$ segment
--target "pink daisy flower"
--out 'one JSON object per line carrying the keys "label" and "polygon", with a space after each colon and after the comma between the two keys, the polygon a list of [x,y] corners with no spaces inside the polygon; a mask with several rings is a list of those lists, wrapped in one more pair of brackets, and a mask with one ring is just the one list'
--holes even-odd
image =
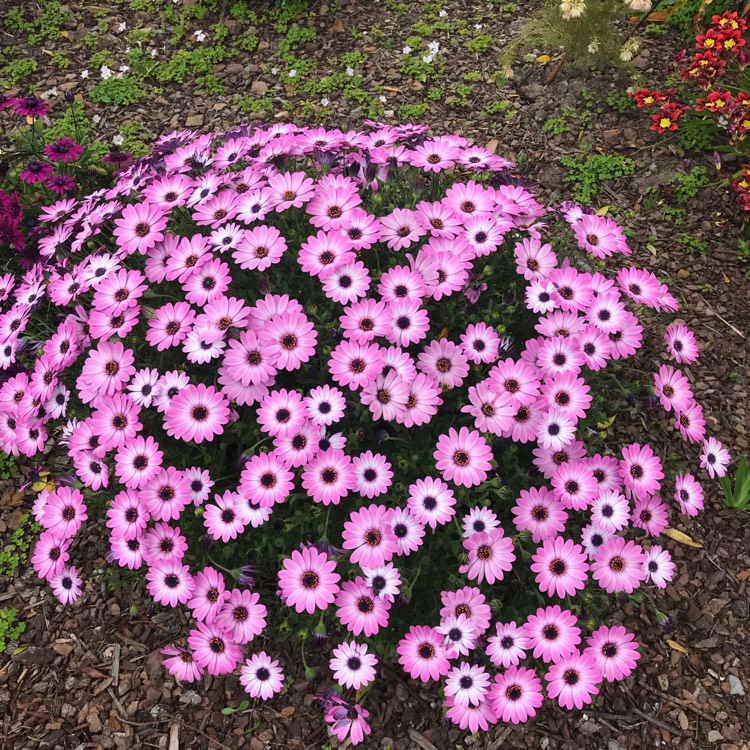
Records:
{"label": "pink daisy flower", "polygon": [[196,574],[194,578],[194,588],[192,596],[187,604],[194,618],[200,622],[212,623],[218,615],[230,594],[226,590],[223,575],[212,567],[208,566]]}
{"label": "pink daisy flower", "polygon": [[472,665],[466,662],[461,662],[461,664],[451,669],[446,678],[444,693],[446,697],[451,697],[456,705],[466,706],[470,704],[475,705],[485,699],[487,695],[490,679],[484,667],[477,665]]}
{"label": "pink daisy flower", "polygon": [[187,565],[182,565],[181,560],[169,560],[154,563],[146,575],[147,589],[156,602],[165,606],[176,607],[178,603],[186,604],[191,597],[195,585]]}
{"label": "pink daisy flower", "polygon": [[666,504],[662,502],[659,496],[637,500],[634,506],[632,514],[632,525],[636,528],[641,528],[650,536],[657,536],[663,532],[669,524],[669,516]]}
{"label": "pink daisy flower", "polygon": [[661,589],[666,588],[667,585],[673,578],[676,567],[672,560],[670,553],[665,549],[658,545],[653,545],[647,553],[645,566],[646,582],[651,582]]}
{"label": "pink daisy flower", "polygon": [[675,475],[675,492],[674,496],[680,507],[681,512],[692,517],[697,516],[704,508],[704,494],[701,485],[697,482],[692,474],[686,472]]}
{"label": "pink daisy flower", "polygon": [[268,178],[268,186],[276,212],[282,212],[292,207],[300,208],[313,197],[315,184],[314,180],[306,175],[304,171],[288,172],[275,174]]}
{"label": "pink daisy flower", "polygon": [[112,500],[110,506],[107,510],[107,517],[106,526],[111,529],[111,533],[114,538],[119,537],[127,541],[142,536],[150,519],[150,515],[137,493],[129,490],[125,490],[117,494]]}
{"label": "pink daisy flower", "polygon": [[542,683],[533,670],[523,667],[518,667],[514,665],[501,674],[497,674],[489,692],[489,699],[493,710],[499,720],[515,724],[524,723],[530,718],[536,715],[536,711],[543,703]]}
{"label": "pink daisy flower", "polygon": [[477,635],[482,635],[490,626],[491,610],[484,596],[478,588],[470,586],[466,586],[454,592],[448,591],[441,592],[441,602],[443,606],[440,611],[440,617],[444,620],[451,616],[465,615],[475,626]]}
{"label": "pink daisy flower", "polygon": [[453,724],[457,725],[461,730],[467,730],[472,733],[477,733],[481,730],[486,732],[491,725],[496,723],[497,717],[488,699],[483,699],[476,704],[456,705],[452,697],[447,696],[444,701],[446,712],[446,719]]}
{"label": "pink daisy flower", "polygon": [[323,290],[328,298],[343,305],[347,305],[362,298],[367,294],[371,281],[367,268],[361,261],[355,261],[338,266],[329,272],[323,284]]}
{"label": "pink daisy flower", "polygon": [[470,324],[460,338],[460,345],[466,358],[477,365],[492,363],[496,361],[499,349],[500,339],[495,330],[481,322],[476,324]]}
{"label": "pink daisy flower", "polygon": [[199,666],[213,676],[219,676],[233,672],[243,658],[243,648],[232,640],[230,636],[213,623],[198,622],[197,628],[191,630],[188,637],[188,646],[192,650],[194,659]]}
{"label": "pink daisy flower", "polygon": [[347,496],[351,490],[355,489],[357,482],[356,474],[350,457],[341,450],[330,448],[321,452],[311,461],[306,465],[302,474],[302,484],[314,501],[326,505],[338,505],[343,497]]}
{"label": "pink daisy flower", "polygon": [[285,500],[294,487],[294,475],[279,459],[275,453],[258,453],[249,459],[243,468],[240,480],[239,491],[244,498],[260,507],[270,507]]}
{"label": "pink daisy flower", "polygon": [[460,387],[469,370],[468,361],[461,348],[454,343],[444,339],[436,339],[424,347],[418,358],[417,367],[424,373],[440,384],[449,388]]}
{"label": "pink daisy flower", "polygon": [[34,547],[34,552],[31,558],[31,562],[39,578],[50,581],[52,577],[61,573],[70,558],[67,550],[72,542],[72,538],[63,539],[53,532],[44,530],[40,535]]}
{"label": "pink daisy flower", "polygon": [[326,385],[314,387],[309,391],[308,396],[304,398],[304,402],[308,419],[316,425],[321,426],[329,426],[341,420],[346,410],[346,401],[344,395],[339,389]]}
{"label": "pink daisy flower", "polygon": [[627,244],[627,241],[621,228],[610,218],[593,214],[584,214],[573,225],[574,235],[580,247],[595,257],[601,259],[617,254],[629,256],[631,251]]}
{"label": "pink daisy flower", "polygon": [[523,629],[529,643],[529,648],[533,648],[533,658],[541,657],[545,663],[557,663],[562,659],[576,652],[576,648],[581,641],[580,635],[581,631],[577,626],[577,619],[570,611],[561,609],[558,605],[538,609],[535,614],[529,615]]}
{"label": "pink daisy flower", "polygon": [[396,508],[391,517],[391,527],[397,542],[397,555],[402,555],[407,556],[418,549],[422,544],[425,531],[425,527],[410,513],[408,509]]}
{"label": "pink daisy flower", "polygon": [[164,648],[160,649],[160,653],[167,657],[161,662],[168,672],[182,682],[191,683],[195,682],[200,679],[203,673],[203,669],[196,663],[191,652],[187,649],[169,646]]}
{"label": "pink daisy flower", "polygon": [[339,319],[344,334],[347,339],[364,343],[371,341],[376,337],[386,335],[390,329],[391,325],[389,311],[384,302],[367,298],[360,301],[354,302],[346,307],[343,314]]}
{"label": "pink daisy flower", "polygon": [[122,252],[128,254],[135,252],[145,255],[158,242],[164,239],[163,230],[167,227],[168,217],[163,208],[150,203],[145,202],[138,204],[132,204],[125,207],[120,218],[116,219],[114,223],[116,227],[113,233]]}
{"label": "pink daisy flower", "polygon": [[438,439],[436,450],[433,454],[438,469],[446,480],[451,480],[456,484],[469,488],[481,484],[487,477],[487,473],[491,466],[492,451],[480,433],[476,431],[471,431],[463,426],[458,433],[454,428],[450,428],[447,434],[441,435]]}
{"label": "pink daisy flower", "polygon": [[385,242],[391,250],[398,251],[410,246],[426,234],[427,230],[422,226],[416,213],[409,209],[396,208],[389,214],[380,218],[380,241]]}
{"label": "pink daisy flower", "polygon": [[548,278],[549,274],[557,265],[557,258],[550,244],[544,244],[533,238],[526,238],[516,244],[514,251],[515,255],[517,272],[522,275],[528,281],[534,281]]}
{"label": "pink daisy flower", "polygon": [[77,572],[75,566],[64,566],[61,571],[50,578],[50,585],[54,594],[61,604],[66,605],[73,604],[80,596],[82,592],[81,585],[82,581]]}
{"label": "pink daisy flower", "polygon": [[379,373],[375,379],[364,386],[360,397],[361,403],[368,407],[374,420],[394,421],[404,412],[410,391],[410,384],[393,369]]}
{"label": "pink daisy flower", "polygon": [[418,679],[425,683],[431,679],[437,680],[446,675],[450,669],[450,663],[446,657],[442,636],[433,628],[425,626],[411,626],[408,633],[400,640],[397,649],[399,656],[399,662],[412,679]]}
{"label": "pink daisy flower", "polygon": [[712,479],[717,476],[721,477],[725,476],[727,467],[730,461],[730,454],[724,447],[722,443],[713,437],[709,437],[703,444],[700,459],[700,464],[709,474]]}
{"label": "pink daisy flower", "polygon": [[535,543],[539,543],[564,531],[568,515],[565,509],[552,491],[545,487],[521,490],[520,495],[511,511],[514,516],[514,524],[519,531],[525,530],[530,532]]}
{"label": "pink daisy flower", "polygon": [[419,373],[411,380],[407,400],[402,412],[397,415],[396,421],[403,424],[408,428],[428,423],[437,412],[443,402],[440,396],[442,389],[433,379],[423,373]]}
{"label": "pink daisy flower", "polygon": [[146,437],[137,436],[125,445],[120,447],[115,457],[115,473],[118,478],[126,487],[136,490],[143,488],[158,472],[162,464],[163,453],[159,449],[158,443],[150,436]]}
{"label": "pink daisy flower", "polygon": [[377,657],[373,654],[368,653],[368,644],[359,644],[353,641],[343,643],[334,648],[329,665],[335,680],[342,686],[358,690],[372,682],[376,676]]}
{"label": "pink daisy flower", "polygon": [[364,634],[367,638],[377,634],[382,627],[386,627],[388,623],[391,604],[387,599],[376,596],[372,590],[361,576],[357,576],[354,581],[345,581],[335,598],[336,614],[341,624],[356,636]]}
{"label": "pink daisy flower", "polygon": [[667,328],[665,335],[665,341],[670,354],[679,364],[691,364],[697,361],[699,352],[694,334],[683,323],[674,323]]}
{"label": "pink daisy flower", "polygon": [[301,246],[298,257],[302,270],[314,277],[319,277],[323,282],[335,270],[342,266],[355,261],[356,257],[347,238],[338,232],[334,231],[319,231],[317,235],[311,236]]}
{"label": "pink daisy flower", "polygon": [[289,312],[272,317],[263,328],[259,339],[270,357],[275,358],[274,365],[280,369],[290,371],[297,369],[314,355],[317,341],[317,334],[313,325],[304,314],[296,312]]}
{"label": "pink daisy flower", "polygon": [[260,271],[264,271],[272,265],[279,262],[287,249],[287,242],[276,227],[261,225],[245,231],[237,244],[232,256],[240,268]]}
{"label": "pink daisy flower", "polygon": [[305,412],[302,402],[302,397],[297,391],[282,389],[269,393],[261,402],[260,407],[257,412],[259,425],[261,430],[272,436],[286,436],[298,430],[306,420]]}
{"label": "pink daisy flower", "polygon": [[364,736],[371,734],[371,728],[366,721],[370,713],[358,704],[351,705],[335,702],[330,705],[325,714],[324,718],[329,727],[329,732],[342,742],[348,739],[353,747],[363,742]]}
{"label": "pink daisy flower", "polygon": [[571,710],[575,707],[580,710],[583,706],[592,703],[592,696],[599,693],[598,684],[602,678],[602,673],[597,663],[587,654],[576,651],[574,654],[564,657],[558,662],[551,666],[545,677],[548,684],[547,691],[549,697],[556,698],[562,707]]}
{"label": "pink daisy flower", "polygon": [[199,444],[205,440],[210,442],[216,436],[224,433],[224,426],[229,420],[229,404],[224,395],[212,386],[200,385],[188,385],[176,396],[171,401],[164,423],[167,435]]}
{"label": "pink daisy flower", "polygon": [[265,629],[267,611],[265,606],[259,603],[259,594],[244,590],[235,589],[230,594],[223,605],[215,621],[218,626],[233,638],[236,643],[243,644],[250,642]]}
{"label": "pink daisy flower", "polygon": [[382,370],[384,365],[382,348],[375,344],[370,344],[345,340],[339,343],[330,355],[329,370],[332,378],[341,386],[349,386],[352,390],[356,390],[374,380]]}
{"label": "pink daisy flower", "polygon": [[604,626],[597,628],[587,640],[587,645],[583,652],[593,660],[606,680],[612,682],[624,679],[632,673],[640,656],[633,634],[620,625],[610,627]]}
{"label": "pink daisy flower", "polygon": [[274,660],[263,651],[248,658],[240,669],[240,682],[250,697],[268,700],[283,689],[284,683],[284,676],[278,660]]}
{"label": "pink daisy flower", "polygon": [[161,521],[177,520],[185,506],[191,501],[189,484],[181,472],[170,466],[162,469],[149,481],[145,484],[141,491],[141,497],[153,519]]}
{"label": "pink daisy flower", "polygon": [[567,595],[574,597],[576,592],[585,588],[588,566],[586,562],[586,556],[582,547],[571,540],[558,537],[545,540],[532,556],[531,571],[537,574],[535,580],[541,591],[550,596],[554,593],[562,599]]}
{"label": "pink daisy flower", "polygon": [[496,666],[505,669],[516,666],[525,658],[529,645],[528,640],[522,628],[515,622],[508,623],[496,623],[496,634],[488,638],[486,652],[492,663]]}
{"label": "pink daisy flower", "polygon": [[226,543],[232,539],[236,539],[244,530],[246,525],[241,511],[242,499],[237,493],[227,490],[224,494],[215,496],[215,503],[204,506],[203,521],[208,533],[213,539],[222,541]]}
{"label": "pink daisy flower", "polygon": [[78,489],[63,486],[57,488],[48,495],[44,507],[44,514],[41,519],[41,525],[50,533],[60,540],[73,538],[79,530],[82,524],[88,517],[83,495]]}
{"label": "pink daisy flower", "polygon": [[511,359],[500,361],[490,372],[489,377],[494,387],[498,393],[506,393],[518,406],[528,406],[537,400],[541,384],[536,371],[522,361],[515,361]]}
{"label": "pink daisy flower", "polygon": [[683,440],[690,443],[702,442],[705,437],[705,431],[706,423],[702,408],[699,404],[694,402],[678,415],[675,426],[679,431]]}
{"label": "pink daisy flower", "polygon": [[646,579],[645,567],[646,563],[646,556],[642,548],[633,541],[626,541],[623,537],[614,536],[599,548],[591,567],[592,575],[602,588],[609,593],[623,592],[630,594]]}
{"label": "pink daisy flower", "polygon": [[421,308],[421,300],[405,298],[393,300],[387,307],[390,318],[390,330],[385,334],[388,341],[403,347],[407,347],[413,343],[417,343],[426,337],[429,329],[429,318],[427,310]]}
{"label": "pink daisy flower", "polygon": [[648,497],[658,494],[661,487],[661,480],[664,476],[660,459],[654,453],[649,445],[642,446],[634,442],[622,449],[622,458],[620,462],[620,474],[626,487],[638,498]]}
{"label": "pink daisy flower", "polygon": [[[347,220],[347,215],[363,201],[349,178],[328,177],[319,181],[313,198],[307,203],[305,208],[310,217],[310,223],[317,227],[330,231],[338,231]],[[344,184],[336,185],[332,180],[347,180]]]}
{"label": "pink daisy flower", "polygon": [[325,554],[312,547],[304,547],[300,550],[295,550],[290,557],[284,559],[279,575],[279,583],[282,598],[287,606],[293,606],[298,613],[305,611],[312,615],[317,609],[324,610],[334,601],[338,592],[340,576],[335,572],[336,563]]}
{"label": "pink daisy flower", "polygon": [[356,491],[361,495],[370,499],[386,492],[391,485],[393,476],[390,463],[382,454],[374,454],[369,450],[352,460],[357,481]]}
{"label": "pink daisy flower", "polygon": [[511,539],[504,536],[503,530],[499,528],[486,532],[476,533],[463,540],[463,545],[468,554],[468,563],[459,567],[459,572],[465,573],[470,580],[475,580],[479,583],[486,579],[488,583],[492,584],[504,578],[506,572],[511,571],[515,557],[514,546]]}
{"label": "pink daisy flower", "polygon": [[93,433],[99,436],[100,444],[104,450],[108,451],[114,448],[120,448],[133,440],[142,428],[142,423],[138,420],[140,409],[134,401],[126,395],[119,393],[109,398],[99,400],[98,407],[92,414],[90,424]]}
{"label": "pink daisy flower", "polygon": [[598,484],[586,461],[580,460],[572,462],[566,462],[559,466],[552,478],[553,491],[556,497],[566,509],[575,510],[585,510],[597,496],[599,491]]}
{"label": "pink daisy flower", "polygon": [[439,479],[430,477],[419,479],[409,487],[408,507],[411,514],[421,523],[429,526],[433,529],[448,522],[455,514],[456,499],[453,491],[448,484]]}
{"label": "pink daisy flower", "polygon": [[353,550],[350,556],[350,563],[358,563],[363,566],[372,567],[382,566],[392,558],[397,549],[397,542],[390,525],[390,519],[393,511],[381,505],[372,504],[351,513],[348,521],[345,522],[342,534],[344,541],[342,545],[344,549]]}
{"label": "pink daisy flower", "polygon": [[677,415],[685,411],[692,405],[694,398],[688,379],[683,375],[681,371],[668,365],[662,365],[654,376],[655,387],[654,392],[664,409],[669,413],[673,408]]}

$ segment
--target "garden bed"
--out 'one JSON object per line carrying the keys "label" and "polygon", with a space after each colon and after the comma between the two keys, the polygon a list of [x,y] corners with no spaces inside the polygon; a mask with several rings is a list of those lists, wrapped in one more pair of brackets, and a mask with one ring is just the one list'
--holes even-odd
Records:
{"label": "garden bed", "polygon": [[[613,73],[596,74],[564,68],[546,85],[556,61],[538,62],[542,49],[517,65],[514,78],[498,84],[497,54],[523,17],[505,5],[444,3],[448,20],[465,20],[468,37],[435,21],[422,43],[439,41],[434,72],[405,64],[403,49],[424,14],[424,3],[312,3],[309,11],[255,27],[256,48],[238,52],[196,76],[188,70],[183,81],[154,79],[148,100],[119,106],[90,100],[94,79],[101,80],[91,56],[108,48],[122,58],[126,32],[152,23],[154,11],[137,3],[102,6],[70,2],[71,19],[34,45],[24,33],[4,37],[5,57],[37,61],[22,83],[82,95],[87,114],[101,118],[95,127],[105,140],[121,132],[130,148],[154,134],[188,126],[222,129],[252,117],[340,125],[372,117],[392,122],[415,117],[441,132],[460,132],[512,159],[551,196],[586,198],[633,231],[634,261],[676,284],[687,323],[699,336],[702,357],[688,372],[715,434],[737,455],[748,453],[748,332],[750,285],[737,251],[741,227],[729,193],[711,186],[719,176],[709,161],[687,161],[674,140],[660,145],[639,113],[623,107],[623,80]],[[82,606],[62,609],[27,569],[0,594],[0,607],[15,606],[28,626],[17,649],[0,657],[0,699],[3,742],[12,748],[141,747],[237,747],[242,739],[252,748],[320,748],[328,741],[304,671],[293,672],[297,654],[286,654],[287,672],[293,676],[286,694],[268,704],[233,713],[221,711],[238,705],[242,691],[236,679],[206,679],[202,687],[179,686],[162,670],[160,648],[185,626],[173,612],[154,611],[137,590],[107,588],[108,577],[84,570],[92,581]],[[736,749],[747,743],[749,654],[748,594],[750,525],[747,516],[721,510],[721,499],[714,492],[703,516],[682,527],[703,548],[667,543],[679,570],[673,583],[653,602],[672,624],[659,624],[651,609],[626,604],[616,616],[639,637],[644,655],[635,677],[606,689],[586,714],[546,711],[524,728],[497,727],[485,738],[464,737],[441,720],[438,694],[406,681],[401,670],[387,668],[377,695],[369,697],[375,730],[364,747],[519,747],[651,748],[662,741],[669,747]],[[635,62],[645,79],[656,78],[680,41],[668,36],[651,40]],[[0,496],[0,526],[4,541],[20,522],[21,509],[10,485]],[[170,45],[174,30],[168,23],[152,40],[161,64],[170,65],[187,39]],[[251,24],[211,11],[204,19],[190,19],[189,32],[222,22],[234,37]],[[96,567],[106,568],[100,530],[92,525],[86,543]],[[71,65],[51,74],[56,52],[67,56]],[[615,424],[625,435],[639,426],[637,412],[630,423]],[[311,667],[328,659],[314,653],[307,656]],[[290,29],[314,28],[314,37]]]}

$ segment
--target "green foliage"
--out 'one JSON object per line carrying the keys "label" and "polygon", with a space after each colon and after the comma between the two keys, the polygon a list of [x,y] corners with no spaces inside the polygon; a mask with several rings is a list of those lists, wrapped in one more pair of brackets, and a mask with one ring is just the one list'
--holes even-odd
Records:
{"label": "green foliage", "polygon": [[401,119],[407,122],[411,121],[418,120],[429,110],[429,104],[404,104],[399,109],[399,114]]}
{"label": "green foliage", "polygon": [[18,58],[11,61],[0,69],[0,83],[8,87],[13,87],[37,70],[38,66],[35,60]]}
{"label": "green foliage", "polygon": [[13,576],[18,568],[27,563],[33,542],[42,527],[36,522],[31,520],[29,513],[23,515],[19,527],[13,531],[9,540],[4,548],[0,552],[0,576]]}
{"label": "green foliage", "polygon": [[630,158],[619,155],[594,154],[583,157],[576,157],[566,156],[561,158],[561,164],[566,168],[567,173],[563,180],[571,184],[573,195],[575,200],[586,205],[591,205],[601,189],[604,182],[635,174],[635,162]]}
{"label": "green foliage", "polygon": [[623,92],[616,90],[610,92],[606,98],[607,105],[612,109],[622,114],[633,107],[633,99]]}
{"label": "green foliage", "polygon": [[542,127],[543,132],[549,133],[553,135],[559,135],[570,131],[570,128],[564,118],[558,117],[552,117],[545,121]]}
{"label": "green foliage", "polygon": [[23,633],[26,627],[26,623],[17,619],[18,613],[15,608],[6,608],[0,608],[0,654],[6,649],[8,642],[15,640]]}
{"label": "green foliage", "polygon": [[493,37],[491,34],[484,33],[486,34],[476,34],[473,38],[466,41],[464,45],[469,52],[476,54],[483,54],[489,51],[492,45]]}
{"label": "green foliage", "polygon": [[708,244],[707,242],[687,233],[682,233],[678,236],[677,241],[684,251],[691,255],[697,255],[701,257],[705,257],[708,248]]}
{"label": "green foliage", "polygon": [[681,118],[678,128],[675,132],[677,142],[684,150],[700,152],[710,150],[721,140],[722,136],[713,119],[706,117],[699,117],[695,118]]}
{"label": "green foliage", "polygon": [[122,79],[115,76],[99,81],[90,92],[92,101],[105,104],[124,105],[134,104],[147,96],[142,80],[134,76],[123,75]]}
{"label": "green foliage", "polygon": [[18,472],[18,463],[16,458],[11,455],[0,451],[0,480],[8,480],[16,476]]}
{"label": "green foliage", "polygon": [[720,479],[720,484],[724,493],[724,503],[725,507],[740,510],[744,510],[750,507],[750,469],[744,456],[739,461],[735,474],[734,487],[732,484],[730,477],[726,475]]}
{"label": "green foliage", "polygon": [[251,703],[247,700],[243,700],[236,707],[232,707],[228,706],[221,709],[221,713],[226,716],[231,715],[235,713],[244,711],[248,709]]}
{"label": "green foliage", "polygon": [[702,188],[706,187],[710,182],[707,171],[704,167],[693,167],[690,172],[685,174],[679,173],[669,180],[668,184],[671,186],[674,197],[680,203],[684,203],[694,198]]}

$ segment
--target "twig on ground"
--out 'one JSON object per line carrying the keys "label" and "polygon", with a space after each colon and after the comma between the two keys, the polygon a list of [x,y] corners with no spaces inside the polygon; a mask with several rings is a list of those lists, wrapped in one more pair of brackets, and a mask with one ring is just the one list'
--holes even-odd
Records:
{"label": "twig on ground", "polygon": [[415,742],[421,748],[424,750],[437,750],[436,746],[431,742],[425,738],[422,734],[412,728],[408,728],[408,734],[411,740]]}
{"label": "twig on ground", "polygon": [[740,330],[730,323],[715,311],[710,305],[703,295],[699,295],[704,302],[707,308],[712,315],[716,317],[726,325],[733,330],[733,332],[740,336],[743,340],[747,338]]}
{"label": "twig on ground", "polygon": [[676,728],[650,716],[644,712],[634,707],[631,708],[632,712],[644,719],[646,721],[656,726],[665,730],[678,737],[685,737],[684,733],[680,730]]}
{"label": "twig on ground", "polygon": [[118,642],[114,646],[113,661],[112,670],[113,686],[118,688],[119,680],[120,666],[121,646]]}

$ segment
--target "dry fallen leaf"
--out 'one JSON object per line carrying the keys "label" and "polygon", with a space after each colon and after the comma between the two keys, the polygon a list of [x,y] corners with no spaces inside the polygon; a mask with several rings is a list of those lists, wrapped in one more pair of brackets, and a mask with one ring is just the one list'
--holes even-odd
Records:
{"label": "dry fallen leaf", "polygon": [[667,643],[672,649],[682,653],[688,654],[688,650],[680,644],[668,638]]}
{"label": "dry fallen leaf", "polygon": [[744,582],[750,578],[750,568],[747,569],[737,574],[736,577],[740,582]]}
{"label": "dry fallen leaf", "polygon": [[679,530],[669,527],[665,529],[664,534],[675,541],[694,548],[703,548],[702,544],[693,540],[693,539]]}
{"label": "dry fallen leaf", "polygon": [[545,54],[546,55],[541,55],[536,58],[536,61],[543,64],[550,62],[551,58],[550,56]]}
{"label": "dry fallen leaf", "polygon": [[606,213],[607,215],[609,209],[609,205],[605,205],[597,210],[596,213],[597,216],[606,216]]}

